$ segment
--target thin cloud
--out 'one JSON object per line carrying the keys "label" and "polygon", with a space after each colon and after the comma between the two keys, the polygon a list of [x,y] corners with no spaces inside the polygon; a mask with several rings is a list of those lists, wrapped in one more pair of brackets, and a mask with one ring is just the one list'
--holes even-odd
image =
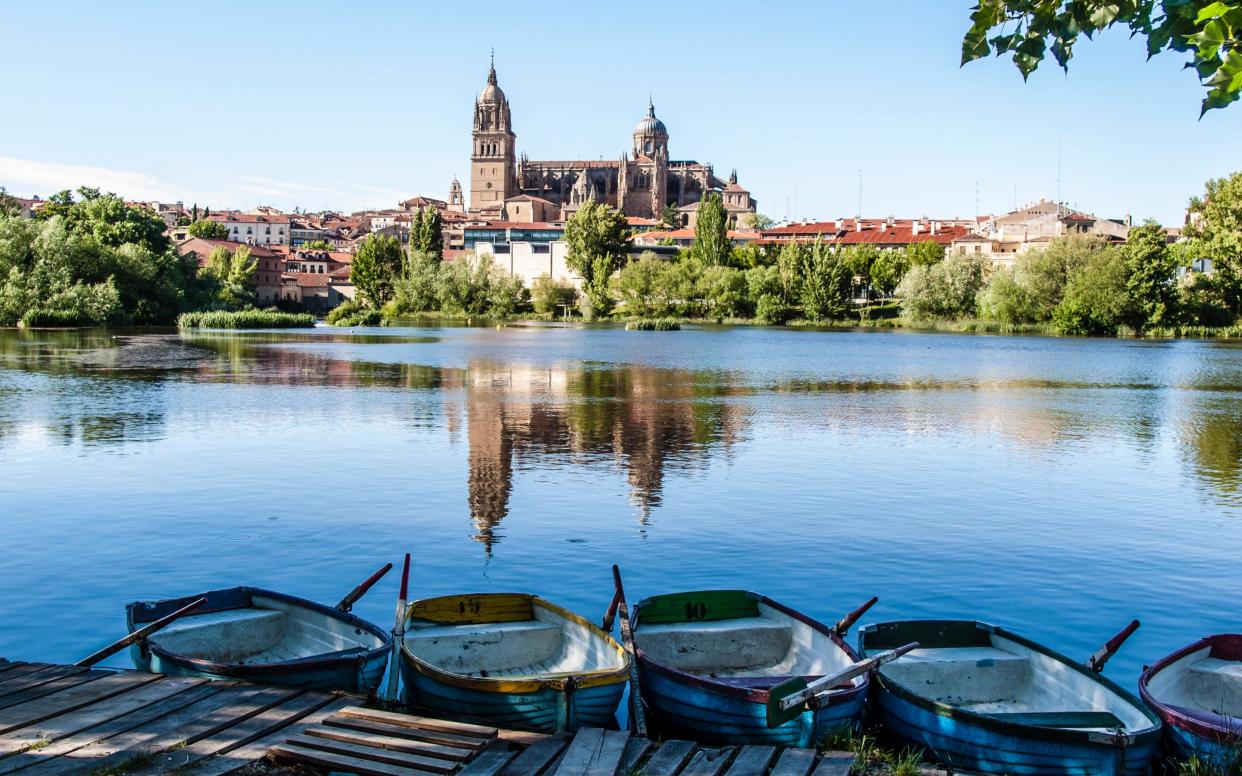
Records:
{"label": "thin cloud", "polygon": [[173,200],[180,198],[175,186],[149,174],[97,166],[55,163],[0,156],[0,180],[8,190],[16,194],[34,193],[43,196],[65,189],[75,189],[82,186],[91,186],[132,199]]}

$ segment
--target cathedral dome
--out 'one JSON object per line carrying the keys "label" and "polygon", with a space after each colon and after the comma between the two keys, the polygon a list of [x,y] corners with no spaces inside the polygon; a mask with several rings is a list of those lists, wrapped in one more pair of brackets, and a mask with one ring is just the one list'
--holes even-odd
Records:
{"label": "cathedral dome", "polygon": [[664,123],[655,116],[653,104],[649,101],[649,106],[647,114],[636,126],[634,131],[634,135],[657,136],[667,137],[668,133]]}
{"label": "cathedral dome", "polygon": [[503,92],[497,84],[497,78],[493,58],[489,70],[486,84],[479,94],[478,103],[501,103],[505,101],[505,96]]}

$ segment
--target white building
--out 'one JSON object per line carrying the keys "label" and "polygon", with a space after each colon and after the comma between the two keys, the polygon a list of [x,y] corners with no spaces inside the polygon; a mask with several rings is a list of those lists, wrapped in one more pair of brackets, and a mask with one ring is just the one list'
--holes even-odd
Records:
{"label": "white building", "polygon": [[[571,285],[576,289],[581,289],[581,278],[568,267],[566,261],[569,246],[563,241],[546,242],[520,242],[500,243],[476,242],[474,256],[490,255],[497,266],[506,271],[512,276],[519,277],[525,286],[530,287],[535,279],[542,275],[547,275],[556,281]],[[465,254],[468,259],[472,254]]]}
{"label": "white building", "polygon": [[238,213],[211,214],[209,220],[225,224],[228,231],[228,240],[238,242],[259,245],[289,245],[291,230],[289,217],[284,215],[243,214]]}

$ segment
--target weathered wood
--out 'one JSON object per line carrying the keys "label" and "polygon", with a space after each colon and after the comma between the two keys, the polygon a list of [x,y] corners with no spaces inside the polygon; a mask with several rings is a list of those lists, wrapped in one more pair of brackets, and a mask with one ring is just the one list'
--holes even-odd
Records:
{"label": "weathered wood", "polygon": [[60,669],[62,672],[69,667],[65,666],[58,666],[42,663],[16,663],[11,666],[0,679],[0,693],[13,680],[36,672],[45,671],[52,669]]}
{"label": "weathered wood", "polygon": [[461,764],[456,762],[384,749],[354,744],[311,736],[298,735],[288,738],[287,744],[378,762],[412,768],[429,772],[445,774],[453,773]]}
{"label": "weathered wood", "polygon": [[185,768],[213,755],[225,753],[278,730],[282,729],[331,702],[332,696],[318,692],[299,695],[280,704],[262,711],[222,730],[161,755],[147,768],[134,771],[134,773],[156,773]]}
{"label": "weathered wood", "polygon": [[676,776],[698,747],[695,743],[683,740],[671,740],[663,743],[643,768],[644,776]]}
{"label": "weathered wood", "polygon": [[735,751],[734,747],[724,747],[717,749],[700,749],[681,772],[681,776],[717,776],[722,773],[730,761]]}
{"label": "weathered wood", "polygon": [[628,730],[605,731],[601,745],[588,765],[585,776],[614,776],[624,753],[630,734]]}
{"label": "weathered wood", "polygon": [[481,752],[468,764],[458,772],[458,776],[496,776],[518,753],[506,742],[498,740],[491,743],[486,749]]}
{"label": "weathered wood", "polygon": [[727,776],[764,776],[767,772],[769,766],[776,756],[776,748],[772,746],[756,745],[742,747],[732,762],[727,772]]}
{"label": "weathered wood", "polygon": [[498,734],[498,728],[413,715],[389,712],[349,705],[338,713],[342,716],[385,723],[418,729],[428,730],[494,740]]}
{"label": "weathered wood", "polygon": [[770,772],[769,776],[807,776],[814,765],[817,753],[812,749],[790,748],[783,751]]}
{"label": "weathered wood", "polygon": [[558,733],[528,747],[513,760],[500,772],[500,776],[539,776],[560,753],[564,750],[571,739],[570,735],[566,733]]}
{"label": "weathered wood", "polygon": [[428,742],[478,751],[486,747],[491,739],[440,732],[435,730],[418,728],[340,715],[325,720],[325,724],[366,732]]}
{"label": "weathered wood", "polygon": [[306,734],[361,745],[389,749],[414,754],[426,754],[430,756],[455,760],[465,762],[477,753],[472,749],[452,747],[404,738],[368,733],[333,726],[321,725],[306,729]]}
{"label": "weathered wood", "polygon": [[21,751],[37,742],[56,742],[181,692],[203,684],[207,679],[183,677],[166,679],[136,686],[128,691],[86,706],[76,711],[50,718],[38,723],[13,730],[0,736],[0,758]]}
{"label": "weathered wood", "polygon": [[[62,756],[108,738],[158,720],[164,716],[220,692],[223,688],[217,683],[207,683],[177,694],[165,700],[146,704],[136,710],[118,717],[108,722],[58,740],[45,747],[0,759],[0,776]],[[159,687],[166,683],[158,683],[149,687]]]}
{"label": "weathered wood", "polygon": [[195,776],[220,776],[242,769],[263,758],[271,747],[286,742],[287,738],[301,737],[306,728],[321,723],[324,719],[356,701],[347,698],[333,701],[294,723],[248,743],[199,762],[191,769]]}
{"label": "weathered wood", "polygon": [[586,774],[592,758],[596,756],[602,744],[605,730],[599,728],[580,728],[566,750],[558,768],[555,772],[556,776],[581,776]]}
{"label": "weathered wood", "polygon": [[551,734],[516,730],[498,729],[498,739],[520,746],[524,747],[533,745],[550,737]]}
{"label": "weathered wood", "polygon": [[857,757],[853,752],[831,751],[823,754],[814,771],[812,776],[848,776]]}
{"label": "weathered wood", "polygon": [[628,721],[630,729],[638,736],[644,738],[648,736],[645,711],[642,700],[633,630],[620,571],[618,565],[614,564],[612,570],[616,595],[616,610],[619,617],[619,628],[622,638],[621,643],[627,655],[629,666],[628,686],[629,690]]}
{"label": "weathered wood", "polygon": [[[11,705],[10,700],[13,696],[70,676],[88,674],[98,677],[103,675],[103,672],[90,672],[86,669],[66,666],[50,666],[29,673],[0,684],[0,707]],[[11,702],[21,703],[20,699]]]}
{"label": "weathered wood", "polygon": [[617,769],[617,773],[623,776],[632,772],[641,761],[655,746],[653,742],[645,738],[632,737],[626,744],[622,757]]}
{"label": "weathered wood", "polygon": [[41,776],[53,774],[80,773],[84,766],[91,770],[113,767],[141,754],[158,753],[174,746],[214,734],[298,694],[297,690],[263,687],[236,687],[225,689],[200,701],[179,709],[140,727],[102,740],[45,763],[41,763],[22,772],[24,776],[37,773]]}
{"label": "weathered wood", "polygon": [[358,774],[362,776],[412,776],[430,772],[376,762],[287,744],[281,744],[271,748],[270,755],[277,759],[310,764],[329,771],[338,771]]}
{"label": "weathered wood", "polygon": [[[38,723],[55,716],[68,713],[119,694],[134,688],[160,679],[160,675],[135,673],[122,674],[110,674],[51,693],[21,704],[0,709],[0,734]],[[64,678],[64,680],[79,679],[81,674]]]}
{"label": "weathered wood", "polygon": [[[21,662],[12,662],[5,660],[7,661],[0,662],[0,674],[4,674],[11,670],[27,665]],[[0,676],[0,680],[4,679]]]}

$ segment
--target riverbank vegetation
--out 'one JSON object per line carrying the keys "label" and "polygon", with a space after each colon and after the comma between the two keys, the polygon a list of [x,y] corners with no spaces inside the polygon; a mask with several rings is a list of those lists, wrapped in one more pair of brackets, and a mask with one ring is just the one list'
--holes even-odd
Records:
{"label": "riverbank vegetation", "polygon": [[309,313],[294,313],[275,310],[252,309],[240,311],[210,311],[181,313],[177,320],[178,328],[258,329],[265,328],[301,328],[315,326],[315,317]]}
{"label": "riverbank vegetation", "polygon": [[[50,197],[33,219],[21,219],[7,194],[0,188],[0,327],[67,327],[135,324],[148,325],[173,324],[186,312],[251,312],[256,300],[253,279],[255,263],[248,248],[214,249],[202,269],[193,255],[182,257],[166,236],[164,220],[147,208],[130,205],[116,195],[85,187],[73,192],[63,191]],[[280,320],[279,316],[250,315],[250,322],[259,326],[263,320]],[[215,234],[205,226],[198,232]]]}
{"label": "riverbank vegetation", "polygon": [[[1133,228],[1124,245],[1074,233],[1052,240],[1045,249],[1019,253],[1010,264],[995,266],[977,255],[952,251],[931,240],[894,250],[866,245],[840,247],[819,240],[759,248],[732,246],[718,196],[708,195],[701,204],[694,243],[671,258],[647,252],[628,260],[632,236],[621,214],[605,205],[590,202],[566,222],[567,265],[581,280],[581,291],[547,275],[536,279],[528,290],[486,256],[442,262],[440,245],[420,226],[408,252],[391,238],[373,237],[364,244],[354,265],[361,305],[339,315],[353,326],[362,307],[387,319],[436,313],[449,318],[490,319],[521,317],[628,321],[643,320],[867,327],[911,327],[955,331],[1121,336],[1237,336],[1242,295],[1242,173],[1207,184],[1204,197],[1191,202],[1195,220],[1185,231],[1186,239],[1170,245],[1165,229],[1152,222]],[[1194,271],[1193,263],[1211,260],[1214,272]]]}

